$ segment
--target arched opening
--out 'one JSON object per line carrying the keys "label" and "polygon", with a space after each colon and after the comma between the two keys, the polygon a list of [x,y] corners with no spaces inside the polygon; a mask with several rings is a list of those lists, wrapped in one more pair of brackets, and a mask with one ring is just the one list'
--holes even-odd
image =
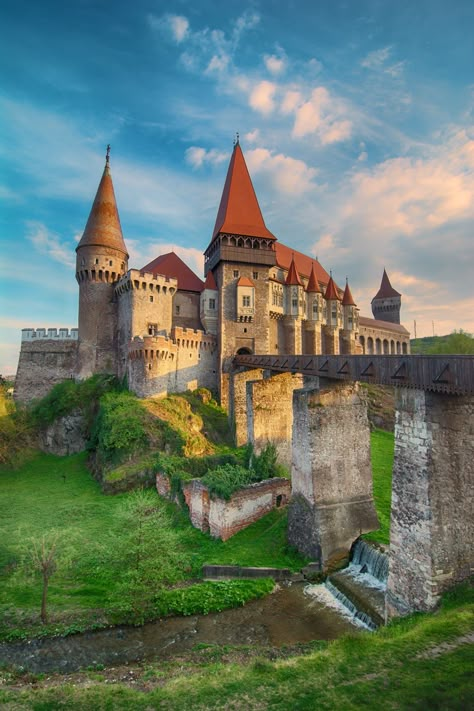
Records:
{"label": "arched opening", "polygon": [[390,345],[390,351],[392,355],[395,354],[395,344],[394,340],[391,340]]}
{"label": "arched opening", "polygon": [[377,338],[375,344],[376,354],[380,355],[382,351],[382,346],[380,338]]}
{"label": "arched opening", "polygon": [[365,338],[362,334],[359,338],[360,344],[362,347],[362,351],[364,355],[366,352]]}
{"label": "arched opening", "polygon": [[400,346],[400,342],[398,340],[396,343],[396,353],[399,354],[400,354],[401,350]]}
{"label": "arched opening", "polygon": [[383,342],[383,353],[384,355],[388,355],[389,353],[389,343],[387,339],[384,339]]}
{"label": "arched opening", "polygon": [[402,344],[402,352],[405,356],[407,353],[407,344],[408,343],[404,342]]}
{"label": "arched opening", "polygon": [[369,336],[367,339],[367,354],[368,354],[372,355],[374,352],[374,347],[373,338]]}
{"label": "arched opening", "polygon": [[237,350],[236,355],[252,355],[252,350],[246,347],[242,347]]}

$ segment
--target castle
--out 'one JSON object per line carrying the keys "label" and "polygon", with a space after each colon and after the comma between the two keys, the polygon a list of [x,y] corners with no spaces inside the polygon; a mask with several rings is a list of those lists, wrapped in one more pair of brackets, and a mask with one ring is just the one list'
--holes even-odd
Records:
{"label": "castle", "polygon": [[319,262],[282,244],[266,227],[239,141],[235,142],[211,240],[205,252],[204,282],[174,253],[163,254],[139,270],[128,268],[129,257],[122,232],[111,176],[108,150],[103,174],[83,235],[76,249],[76,277],[79,287],[79,317],[77,329],[23,329],[15,392],[16,399],[24,402],[43,395],[57,382],[69,378],[84,378],[99,372],[108,372],[127,379],[130,389],[142,397],[158,396],[203,386],[217,392],[224,407],[228,402],[228,372],[235,353],[280,354],[359,353],[396,354],[409,352],[409,333],[400,323],[401,295],[393,289],[385,270],[380,289],[372,301],[373,318],[361,317],[347,282],[342,291]]}

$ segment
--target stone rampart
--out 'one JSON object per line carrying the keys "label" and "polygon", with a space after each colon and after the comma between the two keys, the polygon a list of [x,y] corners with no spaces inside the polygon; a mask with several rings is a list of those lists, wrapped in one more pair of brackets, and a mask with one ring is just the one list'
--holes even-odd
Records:
{"label": "stone rampart", "polygon": [[391,535],[389,576],[387,590],[387,618],[417,610],[428,610],[436,606],[442,593],[452,585],[469,577],[474,571],[474,502],[472,494],[474,486],[474,396],[456,396],[402,388],[396,391],[395,450],[392,489]]}
{"label": "stone rampart", "polygon": [[[44,397],[55,384],[74,377],[76,367],[78,347],[77,335],[62,337],[57,336],[47,337],[45,329],[27,329],[27,331],[36,333],[22,340],[14,394],[15,399],[20,402],[29,402],[34,399]],[[76,328],[71,330],[77,334]],[[50,332],[56,329],[49,329]],[[59,329],[64,331],[68,329]]]}

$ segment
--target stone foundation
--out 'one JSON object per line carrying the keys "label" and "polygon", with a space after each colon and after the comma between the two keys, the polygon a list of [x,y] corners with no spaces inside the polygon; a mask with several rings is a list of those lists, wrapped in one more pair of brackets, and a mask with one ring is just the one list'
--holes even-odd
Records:
{"label": "stone foundation", "polygon": [[395,455],[393,472],[390,559],[386,612],[388,618],[418,610],[429,610],[435,607],[442,593],[452,585],[469,577],[474,571],[474,506],[472,494],[474,485],[474,396],[454,396],[401,388],[396,391]]}
{"label": "stone foundation", "polygon": [[370,459],[370,432],[367,414],[367,405],[357,384],[333,384],[321,379],[321,389],[307,389],[296,391],[293,396],[293,441],[292,498],[289,509],[288,539],[300,552],[318,562],[322,570],[329,570],[348,557],[353,542],[363,533],[376,530],[379,526],[372,495],[372,475]]}

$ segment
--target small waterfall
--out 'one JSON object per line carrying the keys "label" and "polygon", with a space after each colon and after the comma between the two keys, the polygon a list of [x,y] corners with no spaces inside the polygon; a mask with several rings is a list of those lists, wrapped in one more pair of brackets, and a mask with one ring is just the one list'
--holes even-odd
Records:
{"label": "small waterfall", "polygon": [[377,628],[372,619],[365,613],[357,609],[355,605],[328,579],[324,584],[307,585],[304,590],[305,594],[315,598],[321,603],[328,607],[338,610],[340,614],[349,619],[356,625],[370,631],[374,631]]}
{"label": "small waterfall", "polygon": [[382,553],[364,541],[359,540],[354,544],[350,567],[354,566],[359,566],[358,573],[366,573],[374,577],[381,583],[386,585],[388,577],[389,561],[388,556]]}

